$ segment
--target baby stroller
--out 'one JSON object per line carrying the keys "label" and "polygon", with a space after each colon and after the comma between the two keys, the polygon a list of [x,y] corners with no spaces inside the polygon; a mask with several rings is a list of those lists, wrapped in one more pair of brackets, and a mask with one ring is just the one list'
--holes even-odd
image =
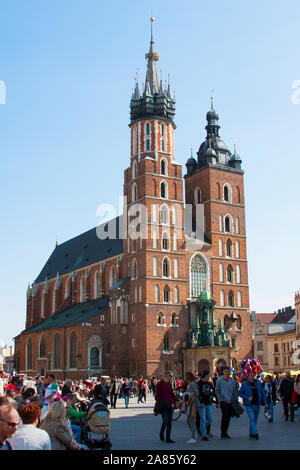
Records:
{"label": "baby stroller", "polygon": [[89,405],[87,415],[85,419],[86,423],[82,429],[82,433],[84,442],[90,450],[97,449],[105,450],[109,450],[113,447],[109,438],[110,426],[110,412],[106,405],[105,405],[99,400],[92,400]]}

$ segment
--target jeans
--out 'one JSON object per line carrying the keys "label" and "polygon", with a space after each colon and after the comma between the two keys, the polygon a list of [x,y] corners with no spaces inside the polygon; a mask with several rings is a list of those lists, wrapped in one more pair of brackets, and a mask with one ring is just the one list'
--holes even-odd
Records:
{"label": "jeans", "polygon": [[272,397],[270,397],[270,401],[268,401],[269,410],[271,415],[271,419],[273,420],[274,414],[274,406]]}
{"label": "jeans", "polygon": [[160,432],[160,433],[163,437],[165,429],[166,429],[166,438],[167,440],[170,439],[171,431],[172,427],[172,423],[173,407],[171,406],[169,407],[165,407],[165,408],[162,414],[162,420],[163,420]]}
{"label": "jeans", "polygon": [[212,420],[212,406],[210,405],[205,405],[204,407],[200,407],[199,410],[200,418],[200,422],[201,438],[206,437],[207,429],[207,427],[211,424]]}
{"label": "jeans", "polygon": [[249,434],[253,435],[257,435],[258,433],[257,427],[256,425],[258,418],[260,410],[260,405],[250,405],[245,407],[249,418],[250,423]]}
{"label": "jeans", "polygon": [[77,443],[80,443],[81,433],[81,427],[79,425],[71,424],[72,433],[74,434],[75,438]]}
{"label": "jeans", "polygon": [[125,406],[128,407],[129,401],[129,395],[126,395],[124,396],[125,400]]}

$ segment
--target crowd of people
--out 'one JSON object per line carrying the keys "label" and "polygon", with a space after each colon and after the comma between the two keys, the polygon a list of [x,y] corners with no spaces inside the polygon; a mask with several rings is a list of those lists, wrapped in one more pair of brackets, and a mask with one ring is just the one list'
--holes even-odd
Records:
{"label": "crowd of people", "polygon": [[221,423],[221,439],[230,439],[228,432],[231,418],[240,416],[244,410],[239,402],[242,401],[249,418],[249,438],[259,439],[257,422],[262,404],[265,408],[265,415],[271,424],[274,418],[274,406],[280,401],[283,406],[283,410],[286,420],[294,421],[296,406],[300,422],[300,374],[293,380],[288,371],[283,378],[267,375],[263,378],[250,373],[247,380],[241,384],[229,368],[225,367],[220,378],[216,372],[212,378],[207,370],[197,373],[187,372],[184,379],[174,377],[170,371],[166,371],[162,379],[156,377],[146,378],[141,375],[138,379],[117,377],[110,378],[104,377],[74,381],[67,379],[63,381],[50,374],[43,378],[38,376],[30,382],[24,380],[20,377],[11,377],[5,380],[5,374],[0,371],[0,450],[60,450],[65,449],[80,450],[85,448],[82,439],[82,426],[90,403],[98,399],[106,406],[114,409],[118,406],[129,408],[131,398],[136,397],[138,403],[146,403],[151,393],[155,401],[154,413],[163,416],[159,435],[161,442],[172,443],[171,435],[174,409],[180,407],[182,413],[186,414],[188,427],[191,432],[191,437],[186,443],[195,444],[199,435],[204,442],[213,438],[211,431],[213,419],[213,405],[220,408],[222,416]]}
{"label": "crowd of people", "polygon": [[[161,441],[174,444],[171,435],[174,408],[180,407],[181,412],[186,414],[188,426],[191,432],[191,437],[186,444],[195,444],[199,435],[202,441],[207,441],[214,437],[211,432],[211,426],[213,419],[212,405],[220,407],[222,416],[221,421],[220,438],[225,439],[231,439],[228,433],[231,417],[239,418],[245,409],[249,419],[249,438],[259,440],[259,433],[257,427],[258,419],[262,405],[264,408],[265,416],[269,423],[273,423],[274,415],[274,407],[278,402],[282,403],[285,420],[293,422],[296,406],[300,422],[300,374],[294,380],[288,371],[281,379],[278,375],[263,374],[256,376],[254,372],[249,372],[247,379],[241,382],[236,374],[228,367],[224,367],[220,378],[216,372],[211,379],[208,369],[198,373],[187,372],[183,381],[178,380],[175,389],[172,385],[172,374],[167,370],[162,380],[156,386],[156,397],[155,414],[162,414],[162,423],[159,435]],[[244,408],[240,406],[242,401]]]}

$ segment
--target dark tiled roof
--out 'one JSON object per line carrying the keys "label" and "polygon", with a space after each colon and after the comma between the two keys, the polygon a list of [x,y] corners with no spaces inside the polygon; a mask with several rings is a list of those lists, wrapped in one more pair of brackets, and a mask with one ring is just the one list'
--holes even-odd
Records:
{"label": "dark tiled roof", "polygon": [[[90,230],[57,246],[56,247],[35,281],[36,284],[43,282],[47,279],[55,278],[57,274],[62,275],[79,269],[120,254],[123,252],[123,240],[119,238],[119,216],[116,219],[116,227],[117,239],[110,239],[102,240],[97,237],[96,227]],[[102,225],[107,227],[107,224]]]}
{"label": "dark tiled roof", "polygon": [[280,311],[278,313],[275,317],[271,322],[272,324],[277,323],[286,323],[290,321],[295,314],[295,309],[287,308],[285,309],[283,309]]}
{"label": "dark tiled roof", "polygon": [[79,324],[88,320],[102,313],[109,308],[109,297],[105,295],[105,297],[91,301],[82,303],[76,304],[68,308],[62,312],[58,314],[54,314],[38,325],[23,331],[21,334],[27,334],[50,329],[57,328],[67,327]]}

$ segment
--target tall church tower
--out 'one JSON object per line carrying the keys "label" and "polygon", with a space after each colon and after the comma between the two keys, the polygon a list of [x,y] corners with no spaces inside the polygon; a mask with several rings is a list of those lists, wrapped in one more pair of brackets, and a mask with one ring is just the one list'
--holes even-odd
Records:
{"label": "tall church tower", "polygon": [[[157,64],[159,56],[154,47],[153,30],[153,18],[151,18],[151,38],[149,51],[146,55],[147,65],[146,79],[141,92],[137,81],[130,103],[131,113],[130,129],[131,133],[131,147],[130,166],[124,173],[124,190],[125,202],[124,213],[128,213],[128,235],[124,242],[123,275],[130,279],[129,288],[130,292],[128,330],[130,373],[136,375],[142,374],[150,376],[168,368],[173,370],[179,339],[178,333],[180,324],[185,320],[180,316],[181,305],[186,300],[185,283],[184,239],[180,229],[184,203],[183,194],[182,167],[176,162],[174,152],[174,130],[175,100],[172,94],[170,84],[164,86],[162,79],[158,81]],[[143,228],[133,220],[142,215],[144,208],[148,221]],[[138,238],[130,233],[131,224],[138,229]]]}
{"label": "tall church tower", "polygon": [[215,111],[212,99],[211,108],[206,115],[207,123],[206,130],[207,134],[197,153],[197,160],[191,156],[186,163],[187,171],[185,178],[186,203],[195,205],[200,203],[204,205],[205,234],[208,241],[211,245],[210,256],[210,291],[216,303],[215,309],[216,321],[221,322],[232,338],[233,356],[233,366],[238,359],[246,357],[249,353],[250,337],[249,293],[248,282],[244,187],[244,173],[240,166],[242,162],[235,149],[233,155],[220,138],[219,114]]}

